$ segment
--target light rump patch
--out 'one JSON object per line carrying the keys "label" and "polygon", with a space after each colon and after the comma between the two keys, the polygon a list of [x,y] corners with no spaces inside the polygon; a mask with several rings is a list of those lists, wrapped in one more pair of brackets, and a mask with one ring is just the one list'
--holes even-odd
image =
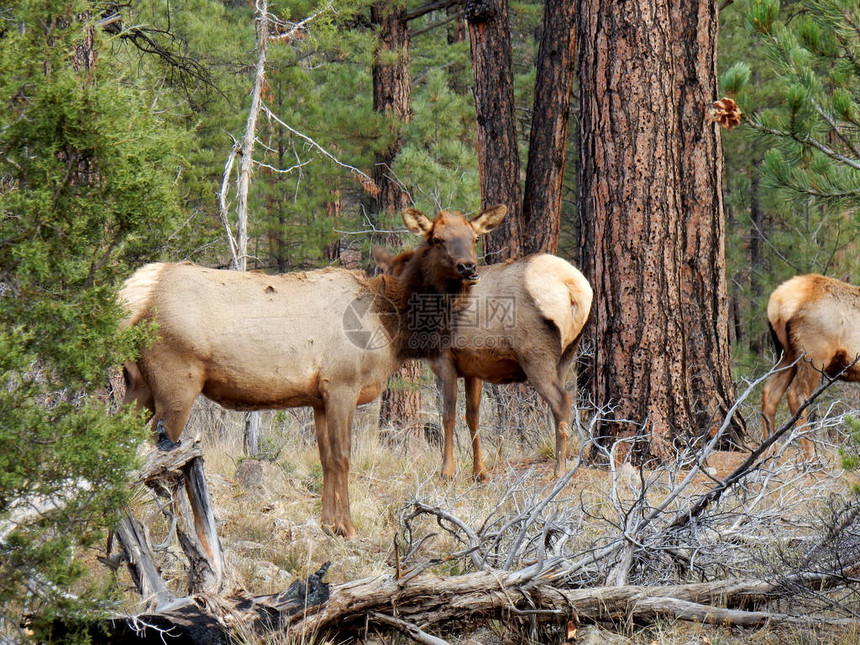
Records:
{"label": "light rump patch", "polygon": [[546,318],[554,323],[561,333],[561,342],[563,349],[574,342],[584,326],[589,315],[593,298],[593,290],[584,276],[569,263],[559,257],[547,254],[540,254],[527,259],[528,269],[525,274],[526,289],[540,311]]}

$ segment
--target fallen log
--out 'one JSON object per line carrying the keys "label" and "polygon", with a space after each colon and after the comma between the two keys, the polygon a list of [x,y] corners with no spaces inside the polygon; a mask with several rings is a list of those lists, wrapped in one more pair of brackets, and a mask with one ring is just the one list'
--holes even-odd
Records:
{"label": "fallen log", "polygon": [[[544,572],[523,570],[514,572],[485,571],[446,578],[428,575],[412,579],[405,585],[388,574],[338,585],[332,589],[329,601],[318,611],[293,622],[288,629],[291,634],[314,633],[355,634],[374,622],[374,615],[395,616],[400,620],[426,629],[430,626],[481,619],[528,615],[542,622],[566,622],[629,621],[647,623],[659,618],[751,627],[769,623],[851,625],[854,619],[824,619],[814,616],[796,616],[767,612],[725,608],[744,606],[752,601],[759,603],[766,598],[772,600],[785,595],[786,590],[782,583],[755,579],[738,579],[670,586],[608,586],[569,590]],[[822,577],[795,580],[820,589]]]}
{"label": "fallen log", "polygon": [[[543,624],[591,623],[600,621],[646,623],[664,619],[756,628],[766,624],[853,626],[855,620],[804,615],[800,616],[732,608],[782,597],[789,592],[781,583],[755,579],[738,579],[668,586],[610,586],[570,590],[547,568],[532,568],[514,572],[484,571],[452,577],[422,575],[403,582],[392,575],[376,576],[331,587],[322,581],[328,567],[328,563],[305,581],[295,581],[284,593],[266,596],[201,594],[182,598],[161,610],[131,617],[120,617],[90,625],[87,630],[94,643],[178,643],[194,645],[227,645],[232,637],[278,633],[304,640],[315,634],[339,639],[362,636],[369,629],[396,629],[419,643],[441,645],[446,642],[428,632],[452,624],[475,623],[493,618],[504,620],[528,618]],[[819,589],[837,574],[829,576],[799,576],[791,582]]]}

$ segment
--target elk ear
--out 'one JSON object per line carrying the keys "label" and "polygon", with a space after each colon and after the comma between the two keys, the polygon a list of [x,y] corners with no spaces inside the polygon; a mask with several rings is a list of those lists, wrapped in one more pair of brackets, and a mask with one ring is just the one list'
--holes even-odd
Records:
{"label": "elk ear", "polygon": [[391,262],[394,256],[382,246],[373,246],[371,253],[372,257],[377,267],[383,272],[388,273],[391,267]]}
{"label": "elk ear", "polygon": [[487,209],[471,220],[470,224],[476,234],[481,235],[494,229],[500,223],[507,213],[507,206],[500,204]]}
{"label": "elk ear", "polygon": [[411,208],[405,208],[402,213],[402,218],[408,230],[413,233],[424,237],[428,237],[433,227],[433,222],[427,216],[417,209]]}

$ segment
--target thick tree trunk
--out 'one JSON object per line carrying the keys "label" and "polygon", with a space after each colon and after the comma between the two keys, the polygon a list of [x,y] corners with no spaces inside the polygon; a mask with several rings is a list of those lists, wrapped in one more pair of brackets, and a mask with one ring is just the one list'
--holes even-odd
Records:
{"label": "thick tree trunk", "polygon": [[420,391],[417,386],[421,376],[421,365],[419,361],[407,361],[389,380],[381,398],[379,419],[381,427],[390,426],[396,426],[401,429],[414,426],[419,422],[421,403]]}
{"label": "thick tree trunk", "polygon": [[571,93],[573,84],[575,39],[574,34],[574,3],[570,0],[546,0],[538,59],[523,209],[524,235],[524,249],[526,253],[557,253],[560,225],[564,173],[566,160]]}
{"label": "thick tree trunk", "polygon": [[511,55],[511,43],[507,0],[465,0],[465,15],[469,28],[474,76],[479,171],[481,186],[481,207],[485,208],[499,203],[507,205],[508,212],[501,225],[484,237],[485,264],[493,263],[522,255],[522,237],[523,231],[519,160],[514,108],[513,79]]}
{"label": "thick tree trunk", "polygon": [[[411,118],[411,93],[408,50],[409,46],[405,3],[401,0],[380,0],[371,6],[371,20],[379,29],[379,41],[372,70],[374,110],[387,117],[390,128],[388,145],[376,158],[372,178],[378,189],[374,211],[387,214],[392,217],[410,204],[410,198],[393,176],[391,168],[402,144],[402,131]],[[385,426],[395,425],[406,426],[416,423],[420,412],[420,394],[416,387],[409,387],[409,383],[415,382],[420,374],[417,364],[411,362],[402,366],[389,380],[388,386],[383,393],[380,410],[380,425]],[[396,248],[402,244],[397,234],[382,237],[381,242]]]}
{"label": "thick tree trunk", "polygon": [[[716,0],[680,3],[673,12],[676,82],[679,113],[679,138],[677,144],[680,179],[679,185],[683,220],[682,236],[681,294],[684,310],[695,313],[682,317],[686,342],[686,368],[691,380],[691,405],[695,420],[694,432],[715,432],[735,398],[730,370],[729,313],[725,250],[726,231],[722,187],[722,150],[719,126],[707,119],[711,105],[717,98],[717,47],[719,18]],[[728,438],[738,442],[745,432],[743,422],[738,415],[734,421]]]}
{"label": "thick tree trunk", "polygon": [[582,0],[576,21],[580,55],[581,113],[579,191],[579,210],[582,221],[582,266],[595,291],[590,334],[595,343],[592,395],[596,404],[613,406],[603,433],[617,438],[637,436],[635,446],[640,456],[671,457],[673,439],[694,427],[691,384],[687,371],[683,318],[699,315],[682,300],[683,226],[683,200],[679,152],[681,115],[676,77],[677,36],[666,27],[678,20],[669,7],[655,0],[608,4],[595,0]]}

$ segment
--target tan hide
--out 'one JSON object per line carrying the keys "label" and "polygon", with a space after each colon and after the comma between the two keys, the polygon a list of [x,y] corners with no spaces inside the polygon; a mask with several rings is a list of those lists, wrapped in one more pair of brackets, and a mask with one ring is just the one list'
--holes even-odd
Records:
{"label": "tan hide", "polygon": [[[834,378],[860,355],[860,289],[847,283],[820,275],[811,274],[793,277],[779,286],[770,297],[767,309],[767,315],[781,358],[776,367],[780,370],[767,381],[762,392],[763,437],[767,438],[774,427],[776,410],[783,395],[787,392],[788,405],[792,415],[812,393],[823,373]],[[847,381],[860,381],[860,364],[855,364],[838,378]],[[807,455],[811,454],[811,443],[805,439],[801,442]],[[805,422],[805,413],[799,421]]]}

